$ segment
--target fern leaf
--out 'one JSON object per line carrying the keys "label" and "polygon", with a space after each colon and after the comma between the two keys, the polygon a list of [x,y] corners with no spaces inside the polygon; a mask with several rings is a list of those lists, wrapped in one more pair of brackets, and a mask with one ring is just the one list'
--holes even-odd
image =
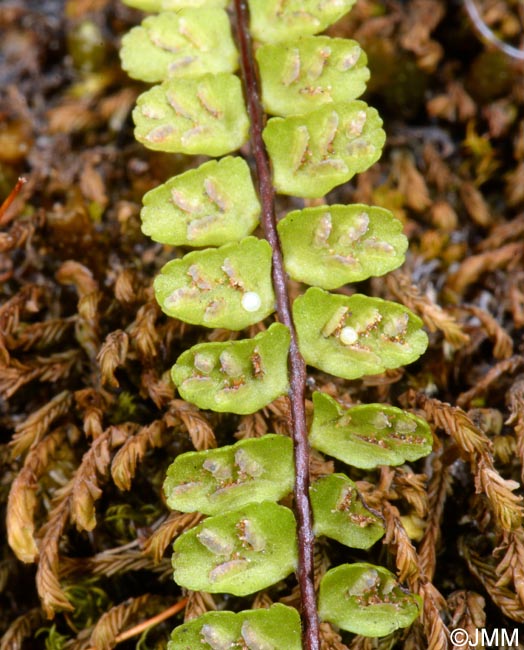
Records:
{"label": "fern leaf", "polygon": [[380,404],[368,404],[354,406],[344,411],[334,399],[322,393],[317,392],[313,394],[314,406],[314,418],[310,433],[310,442],[313,447],[354,467],[369,469],[382,465],[399,465],[406,461],[414,461],[430,453],[432,446],[432,434],[426,421],[396,407]]}
{"label": "fern leaf", "polygon": [[254,38],[264,43],[272,43],[291,40],[304,35],[319,33],[331,24],[335,22],[351,9],[356,0],[288,0],[284,3],[280,0],[249,0],[250,19],[250,28]]}
{"label": "fern leaf", "polygon": [[254,237],[246,237],[239,243],[227,244],[219,248],[190,252],[181,259],[173,260],[164,266],[154,282],[156,298],[163,310],[170,316],[191,323],[208,327],[225,327],[231,330],[243,329],[262,320],[274,311],[275,299],[271,279],[271,248],[268,242]]}
{"label": "fern leaf", "polygon": [[254,189],[248,166],[242,158],[229,156],[217,161],[208,161],[199,167],[177,175],[158,187],[148,192],[143,198],[143,207],[141,211],[142,231],[156,241],[167,244],[192,247],[219,246],[232,241],[238,241],[252,232],[259,223],[260,205]]}
{"label": "fern leaf", "polygon": [[285,268],[293,279],[326,289],[334,289],[351,282],[361,281],[373,276],[380,276],[402,265],[408,245],[407,239],[402,233],[402,224],[386,209],[356,204],[323,206],[293,211],[278,223],[278,230],[284,255]]}
{"label": "fern leaf", "polygon": [[134,8],[149,12],[176,11],[186,8],[213,7],[225,8],[228,4],[230,0],[122,0],[123,3]]}
{"label": "fern leaf", "polygon": [[392,302],[357,294],[347,296],[331,294],[313,286],[295,301],[293,309],[301,353],[308,364],[339,377],[353,379],[368,375],[378,374],[389,368],[395,368],[413,362],[425,351],[428,341],[426,333],[421,329],[422,321],[405,307]]}
{"label": "fern leaf", "polygon": [[315,524],[314,530],[316,535],[324,535],[352,548],[367,549],[384,535],[384,526],[380,518],[365,507],[358,493],[355,483],[343,474],[331,474],[314,482],[310,488],[310,492]]}
{"label": "fern leaf", "polygon": [[256,55],[260,71],[264,107],[269,114],[281,116],[303,114],[334,102],[348,102],[357,98],[364,92],[369,75],[366,56],[356,41],[322,36],[302,37],[294,43],[274,44],[264,45],[257,50]]}
{"label": "fern leaf", "polygon": [[182,9],[176,12],[166,12],[146,18],[140,26],[135,27],[123,37],[120,53],[122,67],[130,77],[147,82],[160,82],[170,78],[196,77],[208,73],[233,73],[238,65],[237,52],[232,39],[229,20],[225,11],[217,8],[200,9]]}
{"label": "fern leaf", "polygon": [[238,613],[228,612],[209,612],[175,629],[168,645],[168,650],[186,650],[190,648],[198,648],[202,650],[229,650],[233,648],[247,648],[254,650],[301,650],[301,628],[299,616],[295,609],[279,604],[274,604],[268,609],[242,611]]}
{"label": "fern leaf", "polygon": [[253,413],[286,392],[288,388],[287,360],[290,338],[289,330],[282,324],[274,323],[268,330],[259,334],[252,339],[222,343],[203,343],[192,347],[181,355],[172,370],[172,378],[182,397],[202,408],[216,411],[243,414]]}
{"label": "fern leaf", "polygon": [[164,490],[169,507],[184,512],[194,512],[199,511],[205,514],[213,515],[243,506],[249,503],[267,501],[277,501],[292,491],[294,478],[292,443],[291,439],[280,435],[269,434],[261,438],[244,440],[232,445],[202,452],[189,452],[179,455],[168,469]]}
{"label": "fern leaf", "polygon": [[184,533],[175,541],[173,561],[175,582],[191,590],[202,590],[211,593],[224,592],[242,596],[261,590],[283,579],[296,568],[297,558],[295,518],[289,509],[271,502],[246,505],[242,508],[209,518],[194,528]]}
{"label": "fern leaf", "polygon": [[204,75],[195,79],[175,79],[167,80],[140,95],[137,100],[137,105],[133,112],[136,139],[150,149],[175,153],[183,153],[192,155],[201,154],[217,157],[239,149],[247,141],[249,122],[243,101],[240,80],[232,74],[222,73]]}
{"label": "fern leaf", "polygon": [[274,185],[279,193],[309,198],[317,198],[323,196],[336,186],[348,181],[357,173],[364,171],[379,159],[385,138],[381,119],[375,109],[369,107],[362,101],[356,100],[349,103],[331,104],[307,114],[284,118],[275,117],[269,120],[262,135],[273,165]]}
{"label": "fern leaf", "polygon": [[409,593],[398,584],[394,575],[384,568],[365,563],[341,565],[327,572],[321,581],[319,599],[319,612],[322,619],[351,632],[369,637],[385,636],[400,628],[407,627],[417,618],[422,608],[422,599],[417,595]]}

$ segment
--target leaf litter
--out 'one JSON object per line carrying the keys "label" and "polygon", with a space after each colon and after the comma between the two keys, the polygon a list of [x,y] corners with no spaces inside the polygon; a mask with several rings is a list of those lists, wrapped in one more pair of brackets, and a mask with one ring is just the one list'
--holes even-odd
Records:
{"label": "leaf litter", "polygon": [[[55,1],[7,0],[0,15],[4,38],[0,63],[0,201],[6,201],[0,212],[0,493],[7,520],[0,565],[0,650],[29,647],[37,630],[51,647],[112,647],[124,628],[163,611],[183,596],[170,579],[169,548],[175,536],[197,524],[201,516],[167,512],[161,488],[168,461],[182,451],[207,449],[269,432],[289,433],[287,398],[281,398],[257,414],[239,417],[204,412],[176,398],[166,370],[188,346],[205,339],[202,330],[162,316],[151,294],[152,279],[172,256],[171,248],[152,243],[139,231],[140,196],[166,178],[187,169],[188,158],[148,152],[134,141],[128,115],[141,88],[121,72],[116,54],[121,35],[139,20],[139,14],[111,0]],[[370,295],[398,300],[420,314],[430,334],[430,351],[409,369],[350,383],[312,371],[307,384],[348,404],[376,400],[411,408],[430,422],[436,441],[429,461],[352,475],[369,506],[383,515],[387,529],[385,543],[392,567],[424,598],[424,616],[394,647],[446,648],[448,628],[512,628],[524,620],[524,544],[522,533],[524,303],[523,249],[524,187],[523,62],[478,37],[478,28],[464,8],[440,0],[360,1],[351,13],[330,30],[333,35],[356,38],[368,54],[371,73],[368,95],[379,109],[387,129],[386,154],[372,169],[330,194],[329,203],[369,202],[389,208],[402,220],[411,248],[401,273],[369,282]],[[521,47],[524,18],[517,2],[477,1],[482,22],[510,47]],[[321,625],[323,649],[370,648],[367,641]],[[188,597],[185,618],[222,607],[226,597],[195,593]],[[296,589],[292,585],[255,596],[254,606],[267,606],[277,599],[296,604]],[[322,542],[316,552],[317,582],[341,551]],[[314,476],[332,472],[336,468],[317,453],[310,458]],[[161,621],[148,636],[148,642],[165,644],[171,625]],[[279,198],[279,213],[302,207],[295,199]],[[11,202],[8,198],[19,177],[27,179]],[[215,329],[209,340],[226,340],[231,335]],[[85,36],[90,32],[100,35],[95,44]],[[370,552],[380,562],[381,545]],[[36,572],[20,562],[38,562]]]}

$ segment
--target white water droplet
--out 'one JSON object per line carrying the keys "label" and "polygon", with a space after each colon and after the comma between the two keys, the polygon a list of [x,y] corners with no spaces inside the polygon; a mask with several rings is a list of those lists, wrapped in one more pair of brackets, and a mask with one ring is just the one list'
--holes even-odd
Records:
{"label": "white water droplet", "polygon": [[339,337],[341,342],[345,345],[351,345],[355,343],[358,339],[358,332],[353,328],[349,326],[346,326],[341,329]]}
{"label": "white water droplet", "polygon": [[243,296],[241,302],[243,309],[249,312],[254,312],[258,311],[261,306],[262,302],[260,297],[258,293],[251,291],[247,291]]}

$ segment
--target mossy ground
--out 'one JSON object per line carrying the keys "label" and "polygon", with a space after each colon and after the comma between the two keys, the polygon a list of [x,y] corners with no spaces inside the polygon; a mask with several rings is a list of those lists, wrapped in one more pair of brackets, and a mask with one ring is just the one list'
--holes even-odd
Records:
{"label": "mossy ground", "polygon": [[[166,609],[181,596],[170,577],[170,541],[177,531],[197,522],[189,516],[169,517],[160,488],[170,459],[181,451],[233,442],[236,437],[287,431],[287,404],[283,398],[255,416],[237,417],[203,413],[176,399],[167,372],[181,351],[208,335],[204,330],[166,319],[154,303],[151,281],[174,251],[152,242],[140,232],[139,212],[142,194],[199,160],[147,151],[133,139],[130,112],[142,87],[121,72],[117,53],[121,35],[141,17],[115,0],[7,0],[1,6],[0,109],[0,200],[5,199],[20,175],[28,179],[14,205],[0,218],[0,494],[3,521],[10,493],[9,526],[33,529],[41,550],[38,564],[19,562],[5,540],[0,548],[0,648],[104,648],[124,628]],[[383,510],[388,527],[387,545],[348,555],[335,542],[318,546],[318,572],[340,558],[373,561],[407,572],[412,585],[422,576],[442,594],[426,589],[436,605],[425,614],[438,631],[429,643],[418,626],[406,637],[376,645],[323,629],[325,648],[445,647],[438,621],[464,628],[514,628],[523,621],[524,538],[519,497],[524,463],[524,263],[524,64],[479,41],[462,3],[442,0],[362,1],[330,33],[357,39],[368,53],[372,77],[366,99],[380,110],[388,136],[381,163],[328,196],[328,202],[369,202],[392,209],[403,222],[411,244],[407,262],[397,274],[357,285],[360,293],[399,300],[421,315],[430,333],[430,349],[415,365],[353,383],[311,372],[308,382],[347,403],[381,401],[414,408],[432,424],[437,439],[430,459],[399,468],[351,474],[370,504]],[[500,38],[518,46],[524,19],[519,2],[483,1],[484,17]],[[191,594],[185,616],[223,605],[234,609],[251,606],[251,601]],[[293,580],[257,597],[258,605],[274,600],[297,603]],[[154,627],[140,647],[164,647],[173,619]],[[23,532],[14,544],[31,559],[36,556]],[[316,475],[334,468],[317,456],[311,465]],[[302,207],[297,200],[281,198],[279,213]],[[419,554],[413,557],[408,536],[397,527],[399,515]],[[138,637],[118,647],[137,648]],[[213,341],[230,336],[217,329]]]}

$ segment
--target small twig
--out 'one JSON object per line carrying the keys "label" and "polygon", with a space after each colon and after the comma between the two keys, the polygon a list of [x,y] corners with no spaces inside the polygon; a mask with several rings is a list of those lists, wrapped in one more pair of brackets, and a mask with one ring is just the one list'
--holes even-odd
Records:
{"label": "small twig", "polygon": [[464,0],[465,8],[474,26],[480,35],[484,37],[485,39],[507,55],[518,60],[524,61],[524,51],[514,47],[498,38],[495,34],[486,24],[482,18],[474,1],[475,0]]}
{"label": "small twig", "polygon": [[20,192],[23,186],[27,181],[27,179],[23,177],[19,177],[16,184],[9,194],[0,207],[0,226],[6,225],[9,221],[4,217],[8,209]]}
{"label": "small twig", "polygon": [[319,627],[314,584],[314,539],[312,513],[309,498],[309,447],[305,411],[306,366],[298,347],[297,337],[292,317],[281,247],[277,232],[274,205],[274,191],[269,161],[262,139],[264,116],[261,106],[260,94],[248,25],[249,21],[248,9],[245,0],[234,0],[237,26],[237,36],[241,54],[241,60],[246,99],[251,123],[251,144],[256,163],[262,208],[261,222],[265,236],[272,248],[272,272],[279,320],[289,328],[291,338],[289,358],[290,391],[292,431],[294,444],[295,476],[294,496],[297,521],[298,553],[298,581],[300,586],[304,650],[320,650]]}
{"label": "small twig", "polygon": [[[155,616],[140,623],[116,636],[114,640],[115,644],[117,644],[127,640],[141,633],[151,627],[155,626],[173,616],[182,610],[186,605],[188,601],[188,598],[184,598],[169,608]],[[91,646],[86,650],[96,650],[96,647]]]}

